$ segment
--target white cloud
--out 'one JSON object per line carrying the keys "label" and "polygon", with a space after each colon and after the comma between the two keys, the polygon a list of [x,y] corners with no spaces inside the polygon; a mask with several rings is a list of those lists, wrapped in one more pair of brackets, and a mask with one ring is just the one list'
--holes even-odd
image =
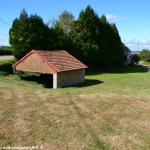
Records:
{"label": "white cloud", "polygon": [[142,39],[144,40],[140,40],[139,43],[139,44],[146,45],[150,45],[150,39]]}
{"label": "white cloud", "polygon": [[150,38],[140,39],[136,39],[126,38],[128,39],[124,39],[123,42],[126,46],[128,46],[131,50],[135,51],[135,50],[150,49]]}
{"label": "white cloud", "polygon": [[117,19],[117,16],[116,15],[106,14],[107,21],[108,20]]}
{"label": "white cloud", "polygon": [[113,22],[123,21],[127,19],[127,17],[119,17],[115,15],[111,14],[106,14],[106,17],[108,21]]}

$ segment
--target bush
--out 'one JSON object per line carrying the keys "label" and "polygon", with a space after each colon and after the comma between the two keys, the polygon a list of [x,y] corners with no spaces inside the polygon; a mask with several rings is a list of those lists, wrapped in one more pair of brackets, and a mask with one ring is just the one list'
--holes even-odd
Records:
{"label": "bush", "polygon": [[140,57],[142,61],[150,61],[150,51],[147,49],[143,49],[140,53]]}
{"label": "bush", "polygon": [[137,54],[133,54],[132,57],[132,61],[131,59],[132,64],[138,64],[140,60],[140,56]]}
{"label": "bush", "polygon": [[0,55],[12,55],[12,50],[8,50],[0,49]]}

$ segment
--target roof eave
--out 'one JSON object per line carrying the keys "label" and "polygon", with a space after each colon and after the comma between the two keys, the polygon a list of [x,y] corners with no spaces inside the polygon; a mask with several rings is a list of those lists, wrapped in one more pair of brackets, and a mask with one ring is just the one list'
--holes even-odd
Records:
{"label": "roof eave", "polygon": [[41,61],[46,63],[46,65],[47,65],[51,68],[52,68],[55,73],[59,72],[60,71],[53,66],[48,63],[48,61],[38,54],[39,53],[35,51],[37,50],[32,49],[34,50],[32,50],[19,60],[14,64],[11,66],[14,68],[20,63],[33,53],[37,55]]}
{"label": "roof eave", "polygon": [[58,73],[61,72],[71,71],[78,70],[87,69],[89,67],[84,67],[80,68],[73,69],[63,70],[59,70]]}

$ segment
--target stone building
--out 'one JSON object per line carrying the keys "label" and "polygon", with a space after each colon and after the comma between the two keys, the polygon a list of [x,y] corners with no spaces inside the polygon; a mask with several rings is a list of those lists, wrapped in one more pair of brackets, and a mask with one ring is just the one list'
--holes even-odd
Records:
{"label": "stone building", "polygon": [[67,86],[76,85],[84,82],[85,73],[85,69],[88,67],[67,52],[63,50],[48,51],[38,50],[32,50],[26,55],[18,61],[12,66],[15,71],[26,71],[39,73],[44,74],[51,74],[53,77],[53,88],[63,87]]}
{"label": "stone building", "polygon": [[132,56],[131,51],[126,45],[122,43],[124,52],[125,62],[124,60],[124,65],[129,66],[127,65],[131,64],[131,60]]}

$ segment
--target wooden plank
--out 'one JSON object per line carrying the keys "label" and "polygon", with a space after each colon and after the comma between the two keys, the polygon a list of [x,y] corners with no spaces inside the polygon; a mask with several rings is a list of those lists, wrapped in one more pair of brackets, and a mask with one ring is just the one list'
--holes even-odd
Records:
{"label": "wooden plank", "polygon": [[55,73],[55,72],[52,67],[51,69],[45,62],[40,60],[38,56],[34,53],[32,53],[32,54],[28,56],[28,57],[23,60],[18,64],[15,66],[16,70],[25,71],[35,72],[40,73],[46,73],[51,74]]}

